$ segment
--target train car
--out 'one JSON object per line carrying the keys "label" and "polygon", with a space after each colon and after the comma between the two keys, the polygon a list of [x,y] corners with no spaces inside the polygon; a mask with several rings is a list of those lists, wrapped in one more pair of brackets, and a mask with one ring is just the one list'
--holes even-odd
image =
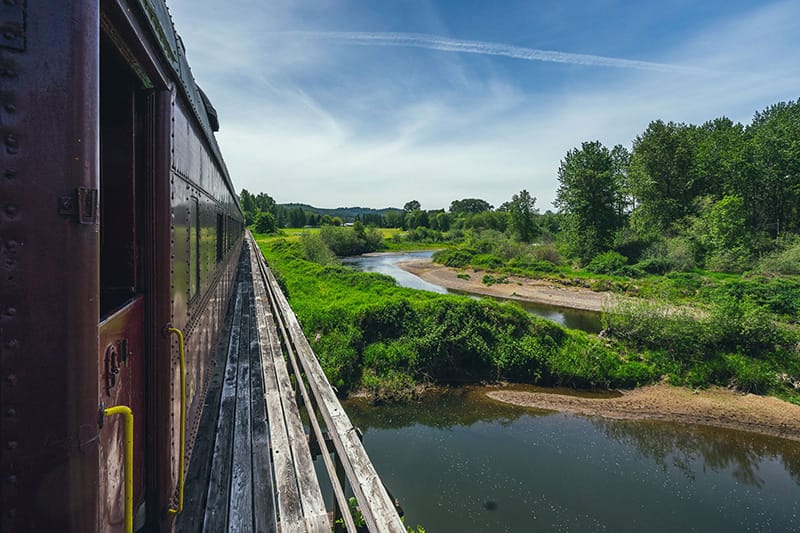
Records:
{"label": "train car", "polygon": [[[0,5],[0,149],[0,348],[2,357],[0,471],[3,532],[76,532],[173,529],[183,466],[189,459],[216,343],[234,281],[245,224],[235,191],[213,133],[219,128],[215,109],[196,84],[186,62],[184,48],[162,0],[4,0]],[[181,338],[185,338],[185,370],[181,369]]]}

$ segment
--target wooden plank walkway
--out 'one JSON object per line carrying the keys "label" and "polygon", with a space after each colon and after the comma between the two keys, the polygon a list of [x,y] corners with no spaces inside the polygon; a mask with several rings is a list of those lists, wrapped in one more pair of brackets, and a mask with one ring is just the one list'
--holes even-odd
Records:
{"label": "wooden plank walkway", "polygon": [[273,484],[269,432],[264,399],[264,391],[258,329],[253,310],[254,303],[249,256],[246,252],[242,254],[237,282],[221,337],[191,462],[187,471],[184,510],[176,520],[176,532],[272,532],[278,530]]}
{"label": "wooden plank walkway", "polygon": [[[187,473],[184,510],[175,523],[177,532],[330,532],[334,526],[325,504],[310,450],[309,437],[318,445],[334,493],[336,510],[343,510],[343,523],[348,531],[357,531],[349,511],[345,489],[351,488],[370,531],[406,533],[392,501],[365,452],[357,432],[339,403],[293,313],[249,233],[239,266],[239,273],[215,360],[197,439]],[[298,404],[298,397],[307,414],[312,435],[306,435]],[[328,437],[322,431],[322,422],[327,429]]]}

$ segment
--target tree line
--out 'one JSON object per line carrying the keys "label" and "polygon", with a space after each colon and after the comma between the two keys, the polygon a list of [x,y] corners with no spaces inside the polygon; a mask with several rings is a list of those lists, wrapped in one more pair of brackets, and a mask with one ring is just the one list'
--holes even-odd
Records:
{"label": "tree line", "polygon": [[756,113],[751,123],[745,126],[722,117],[697,125],[656,120],[634,139],[631,152],[619,145],[609,149],[598,141],[585,142],[565,155],[558,170],[559,186],[556,203],[561,216],[559,228],[563,245],[568,254],[586,264],[601,253],[613,251],[635,261],[643,257],[670,262],[684,261],[718,270],[740,271],[747,268],[754,260],[800,233],[800,100],[778,103]]}
{"label": "tree line", "polygon": [[[499,232],[522,243],[539,242],[553,243],[564,257],[584,267],[595,260],[613,265],[640,264],[653,273],[702,267],[723,271],[744,271],[760,258],[783,247],[800,256],[795,240],[800,231],[800,99],[776,104],[756,113],[750,125],[742,125],[722,116],[699,125],[654,120],[633,141],[631,150],[621,145],[608,148],[599,141],[587,141],[566,153],[558,169],[557,211],[538,212],[535,198],[525,188],[497,208],[480,198],[466,198],[452,201],[448,209],[425,210],[417,199],[406,202],[402,209],[366,212],[353,218],[365,226],[406,229],[408,240],[445,240],[444,235],[473,230]],[[349,221],[294,207],[281,207],[267,194],[252,195],[244,189],[239,198],[248,220],[260,232],[273,232],[282,227],[337,226]]]}
{"label": "tree line", "polygon": [[412,200],[405,203],[403,209],[388,209],[383,212],[367,212],[355,215],[351,221],[337,216],[321,215],[297,206],[288,208],[277,204],[269,194],[261,192],[255,196],[244,188],[239,197],[248,225],[254,225],[259,233],[272,233],[281,228],[291,228],[337,226],[352,222],[368,226],[384,228],[400,228],[406,230],[421,230],[421,234],[431,236],[423,230],[439,232],[462,229],[491,229],[503,232],[509,231],[525,242],[530,242],[539,235],[538,210],[535,206],[536,199],[526,190],[521,191],[496,209],[483,199],[469,198],[452,201],[449,209],[424,210],[418,200]]}

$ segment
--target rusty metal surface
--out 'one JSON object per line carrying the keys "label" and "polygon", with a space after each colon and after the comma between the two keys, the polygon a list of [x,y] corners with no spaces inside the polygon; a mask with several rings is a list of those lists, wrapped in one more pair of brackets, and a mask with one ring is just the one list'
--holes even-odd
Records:
{"label": "rusty metal surface", "polygon": [[[99,531],[119,520],[116,504],[101,509],[100,501],[119,502],[116,469],[119,439],[113,420],[101,431],[98,426],[99,403],[129,402],[136,406],[137,447],[147,452],[135,462],[144,470],[137,482],[137,499],[147,499],[148,523],[169,531],[172,525],[165,512],[176,486],[177,351],[162,331],[168,323],[189,330],[190,433],[187,448],[191,448],[194,421],[200,415],[211,355],[233,282],[241,238],[241,213],[229,178],[205,119],[187,95],[185,84],[194,83],[192,77],[170,82],[172,67],[162,45],[140,15],[143,4],[164,7],[160,0],[109,0],[103,3],[102,23],[97,0],[26,0],[23,46],[0,47],[0,348],[2,371],[0,382],[0,497],[2,504],[1,531]],[[78,191],[98,191],[98,63],[101,26],[148,92],[147,152],[142,160],[147,179],[144,206],[144,235],[150,250],[143,258],[143,303],[136,303],[128,318],[142,327],[143,348],[130,348],[149,356],[147,367],[127,384],[106,393],[104,350],[121,339],[104,337],[110,325],[99,326],[99,225],[91,209],[66,209],[64,198],[78,199]],[[188,299],[188,197],[197,196],[200,219],[199,247],[200,289],[193,301]],[[220,237],[225,257],[217,261]]]}
{"label": "rusty metal surface", "polygon": [[[235,191],[232,182],[213,133],[219,128],[219,121],[215,115],[216,129],[212,126],[212,122],[209,118],[209,110],[206,106],[200,89],[197,85],[189,67],[183,43],[176,33],[167,7],[162,0],[138,0],[139,5],[155,37],[155,41],[161,46],[163,55],[168,59],[183,98],[199,126],[199,131],[196,140],[206,143],[209,154],[219,167],[220,175],[220,184],[224,184],[232,193],[238,209],[238,201],[235,197]],[[191,173],[187,176],[194,176],[197,174]]]}
{"label": "rusty metal surface", "polygon": [[[105,406],[125,405],[131,407],[134,414],[134,509],[143,501],[144,492],[146,418],[144,407],[145,399],[141,392],[145,390],[145,379],[144,318],[145,308],[144,295],[140,295],[99,324],[98,361],[98,386],[100,397]],[[123,531],[124,519],[124,440],[123,421],[119,416],[105,419],[99,436],[100,442],[99,481],[100,509],[100,528],[104,531]],[[105,374],[113,369],[114,364],[118,365],[111,388]],[[127,344],[128,356],[126,361],[121,358],[122,340]],[[117,361],[107,361],[106,357],[116,352]]]}
{"label": "rusty metal surface", "polygon": [[96,531],[97,445],[97,390],[96,361],[98,312],[97,299],[97,264],[87,260],[98,253],[97,225],[77,225],[73,219],[58,214],[58,199],[80,188],[97,189],[97,179],[97,83],[98,5],[92,0],[51,2],[28,0],[26,10],[24,50],[0,48],[0,133],[2,156],[0,174],[0,238],[2,257],[0,280],[0,345],[2,364],[0,470],[2,509],[0,528],[3,532],[30,531]]}

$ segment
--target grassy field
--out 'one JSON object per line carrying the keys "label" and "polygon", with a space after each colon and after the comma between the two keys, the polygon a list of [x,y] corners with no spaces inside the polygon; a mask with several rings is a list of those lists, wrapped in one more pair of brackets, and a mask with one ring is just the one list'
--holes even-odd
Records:
{"label": "grassy field", "polygon": [[[401,238],[406,234],[405,230],[398,228],[375,228],[382,236],[384,240],[384,251],[400,252],[407,251],[425,250],[440,249],[446,246],[439,243],[423,243],[407,241]],[[302,234],[319,234],[321,228],[317,227],[309,227],[305,228],[283,228],[277,233],[269,235],[264,235],[259,238],[265,241],[283,239],[293,242],[298,242]]]}

